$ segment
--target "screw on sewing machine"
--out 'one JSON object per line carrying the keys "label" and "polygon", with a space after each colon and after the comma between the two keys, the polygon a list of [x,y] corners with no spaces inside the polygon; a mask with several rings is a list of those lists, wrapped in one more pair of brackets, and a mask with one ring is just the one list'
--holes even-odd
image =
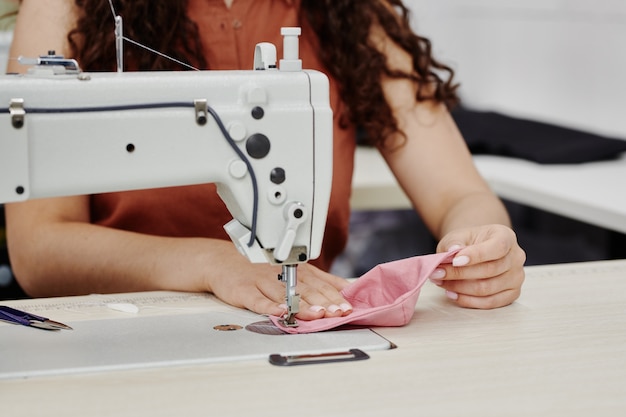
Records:
{"label": "screw on sewing machine", "polygon": [[205,125],[208,120],[208,111],[207,109],[208,103],[206,99],[194,99],[194,105],[196,117],[196,123],[201,126]]}
{"label": "screw on sewing machine", "polygon": [[15,99],[11,99],[9,107],[9,112],[11,116],[11,120],[12,126],[16,129],[21,129],[24,125],[25,119],[24,100],[20,98]]}
{"label": "screw on sewing machine", "polygon": [[264,110],[263,108],[259,106],[255,106],[251,111],[251,114],[254,119],[259,120],[263,118],[264,116]]}

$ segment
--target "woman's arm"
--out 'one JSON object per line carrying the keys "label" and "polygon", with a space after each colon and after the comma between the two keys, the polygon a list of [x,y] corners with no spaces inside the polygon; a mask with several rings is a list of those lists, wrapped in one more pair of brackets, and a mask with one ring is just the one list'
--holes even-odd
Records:
{"label": "woman's arm", "polygon": [[[491,308],[509,304],[519,297],[524,275],[525,252],[517,244],[516,236],[510,228],[510,220],[502,203],[492,192],[477,171],[463,139],[445,106],[429,102],[417,102],[415,96],[417,87],[412,80],[392,78],[383,75],[381,81],[386,99],[404,136],[398,134],[381,151],[397,179],[428,227],[439,240],[438,252],[457,247],[463,248],[456,257],[454,266],[437,269],[432,280],[447,290],[447,295],[460,305],[481,308]],[[384,54],[391,69],[412,73],[412,63],[410,55],[389,39],[381,29],[374,26],[371,39]]]}
{"label": "woman's arm", "polygon": [[[18,280],[27,293],[34,296],[45,296],[156,290],[209,291],[230,304],[266,314],[280,315],[283,309],[280,305],[284,302],[284,286],[275,279],[280,269],[266,264],[253,264],[239,254],[231,242],[215,239],[158,237],[97,226],[89,223],[89,198],[84,196],[34,200],[6,205],[8,245],[13,269]],[[325,315],[340,315],[345,312],[334,308],[346,302],[337,292],[346,285],[344,281],[308,265],[299,267],[299,291],[303,298],[301,318],[315,318]],[[323,306],[325,312],[316,307],[307,312],[310,306]]]}

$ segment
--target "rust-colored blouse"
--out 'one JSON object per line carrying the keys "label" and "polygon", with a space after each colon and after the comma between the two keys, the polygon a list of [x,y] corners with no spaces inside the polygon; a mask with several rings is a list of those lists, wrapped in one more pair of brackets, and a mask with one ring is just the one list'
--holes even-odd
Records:
{"label": "rust-colored blouse", "polygon": [[[306,26],[299,21],[297,0],[235,0],[231,8],[227,8],[223,0],[190,0],[188,7],[189,17],[198,23],[207,60],[211,69],[252,69],[254,46],[260,42],[273,42],[277,48],[278,58],[282,57],[282,39],[279,28],[289,26],[303,26],[303,34],[300,38],[300,55],[304,68],[325,71],[316,54],[315,40]],[[92,223],[114,228],[161,236],[180,237],[203,237],[229,239],[222,227],[233,218],[217,194],[213,184],[92,195],[91,200]],[[330,78],[330,99],[334,114],[334,140],[333,185],[324,241],[320,257],[312,263],[325,270],[329,269],[334,259],[343,249],[347,240],[350,211],[349,202],[355,145],[353,128],[343,129],[339,127],[338,117],[342,104],[338,94],[336,81]]]}

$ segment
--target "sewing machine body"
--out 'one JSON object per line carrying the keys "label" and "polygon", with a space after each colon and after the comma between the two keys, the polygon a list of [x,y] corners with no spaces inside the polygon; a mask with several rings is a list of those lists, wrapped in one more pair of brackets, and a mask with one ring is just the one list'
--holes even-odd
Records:
{"label": "sewing machine body", "polygon": [[[229,232],[243,252],[254,262],[276,262],[275,250],[289,251],[288,257],[277,262],[297,263],[318,257],[321,246],[332,180],[332,114],[328,98],[328,79],[317,71],[208,71],[190,72],[56,73],[52,67],[43,67],[28,74],[0,76],[0,112],[0,202],[13,202],[36,198],[88,194],[214,182],[233,217],[244,227]],[[255,195],[249,167],[254,171],[258,188],[258,198],[255,251],[242,245],[252,227]],[[244,159],[229,144],[216,119],[206,112],[207,108],[213,109]],[[304,215],[294,221],[293,212]]]}

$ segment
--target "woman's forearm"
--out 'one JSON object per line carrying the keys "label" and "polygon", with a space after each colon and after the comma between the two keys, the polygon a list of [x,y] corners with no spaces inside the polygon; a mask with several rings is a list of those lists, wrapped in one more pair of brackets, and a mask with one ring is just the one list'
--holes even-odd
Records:
{"label": "woman's forearm", "polygon": [[58,224],[49,224],[41,227],[29,237],[15,238],[9,237],[9,247],[12,257],[12,263],[16,276],[26,292],[32,296],[50,296],[75,294],[123,292],[153,290],[210,291],[207,274],[225,274],[229,264],[248,262],[236,250],[231,242],[197,238],[174,238],[151,236],[107,228],[86,223],[66,222]]}
{"label": "woman's forearm", "polygon": [[452,205],[444,217],[439,230],[440,238],[444,236],[449,232],[454,230],[477,226],[492,224],[500,224],[511,227],[510,219],[506,209],[500,199],[490,191],[486,190],[463,195],[454,205]]}

